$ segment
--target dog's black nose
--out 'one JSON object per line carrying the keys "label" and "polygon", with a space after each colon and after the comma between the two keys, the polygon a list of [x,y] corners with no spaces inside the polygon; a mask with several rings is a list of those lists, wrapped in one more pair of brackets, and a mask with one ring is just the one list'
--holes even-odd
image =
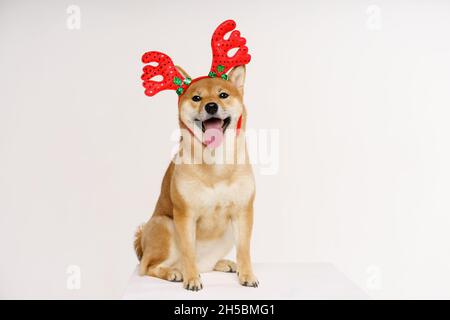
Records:
{"label": "dog's black nose", "polygon": [[210,102],[205,105],[205,111],[209,114],[213,115],[214,114],[218,111],[218,105],[214,102]]}

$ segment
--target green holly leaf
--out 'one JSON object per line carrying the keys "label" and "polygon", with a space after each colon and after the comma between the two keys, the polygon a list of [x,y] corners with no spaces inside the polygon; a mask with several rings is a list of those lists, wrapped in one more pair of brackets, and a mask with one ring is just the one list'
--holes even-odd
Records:
{"label": "green holly leaf", "polygon": [[224,71],[225,67],[222,65],[218,65],[217,68],[218,73],[222,73]]}
{"label": "green holly leaf", "polygon": [[180,88],[177,88],[176,93],[180,96],[183,92],[184,91],[182,87],[178,87]]}
{"label": "green holly leaf", "polygon": [[185,78],[183,82],[184,82],[185,85],[190,85],[190,84],[192,80],[192,79],[188,77],[189,78]]}
{"label": "green holly leaf", "polygon": [[210,71],[208,75],[208,76],[212,78],[216,77],[216,73],[212,71]]}
{"label": "green holly leaf", "polygon": [[180,78],[176,77],[173,78],[173,83],[179,86],[182,85],[182,80]]}
{"label": "green holly leaf", "polygon": [[221,77],[223,80],[227,80],[228,78],[227,74],[222,74]]}

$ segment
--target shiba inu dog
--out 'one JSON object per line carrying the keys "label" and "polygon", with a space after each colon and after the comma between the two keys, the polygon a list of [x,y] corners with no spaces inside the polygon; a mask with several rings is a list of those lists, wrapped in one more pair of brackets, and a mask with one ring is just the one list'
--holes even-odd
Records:
{"label": "shiba inu dog", "polygon": [[[182,281],[185,289],[197,291],[203,288],[199,273],[211,271],[237,272],[239,283],[244,286],[257,287],[258,281],[252,269],[250,248],[253,220],[253,204],[255,196],[254,176],[248,160],[244,134],[247,116],[243,100],[246,71],[245,66],[250,60],[244,40],[237,31],[233,31],[227,40],[222,36],[236,27],[234,21],[228,20],[221,24],[213,35],[213,64],[209,76],[192,79],[183,69],[174,66],[170,58],[160,52],[150,52],[143,56],[143,62],[156,61],[158,66],[146,66],[142,77],[147,94],[151,96],[163,89],[174,89],[179,95],[178,107],[181,136],[179,152],[169,165],[162,182],[160,195],[151,218],[137,230],[134,243],[135,250],[140,262],[139,275],[148,275],[171,281]],[[205,154],[222,152],[233,155],[226,161],[205,162],[203,158]],[[232,57],[223,57],[221,50],[238,46],[236,54]],[[235,244],[237,263],[224,259]],[[161,74],[166,78],[162,81],[152,81],[153,76]]]}

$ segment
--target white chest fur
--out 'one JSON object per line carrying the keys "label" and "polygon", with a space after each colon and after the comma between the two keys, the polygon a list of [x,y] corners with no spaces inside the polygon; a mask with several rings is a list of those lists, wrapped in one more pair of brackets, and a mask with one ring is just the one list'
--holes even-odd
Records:
{"label": "white chest fur", "polygon": [[214,266],[218,260],[222,259],[229,253],[233,246],[234,242],[233,230],[230,223],[225,229],[225,232],[219,237],[214,239],[208,240],[196,240],[196,258],[198,266],[200,272],[207,272],[213,270]]}
{"label": "white chest fur", "polygon": [[231,180],[224,181],[220,181],[212,185],[207,185],[196,179],[179,179],[176,183],[178,191],[183,198],[188,203],[190,208],[201,212],[231,209],[238,209],[247,206],[254,193],[254,184],[253,177],[249,174],[247,175],[243,175]]}
{"label": "white chest fur", "polygon": [[216,262],[221,259],[229,252],[233,245],[234,240],[231,221],[230,217],[241,212],[247,208],[253,197],[255,190],[253,176],[251,171],[241,170],[238,174],[234,173],[223,179],[213,179],[218,182],[212,183],[204,182],[209,176],[192,171],[192,167],[188,168],[182,166],[175,169],[174,173],[173,186],[176,190],[177,194],[181,197],[184,203],[183,208],[189,211],[193,218],[197,220],[196,233],[196,257],[200,272],[212,270]]}

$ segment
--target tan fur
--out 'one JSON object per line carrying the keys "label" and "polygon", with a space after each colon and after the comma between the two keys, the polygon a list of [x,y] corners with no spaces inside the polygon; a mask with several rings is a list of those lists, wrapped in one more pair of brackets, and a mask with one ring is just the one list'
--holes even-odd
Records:
{"label": "tan fur", "polygon": [[236,264],[233,261],[224,259],[223,260],[219,260],[216,264],[214,268],[215,271],[228,272],[236,272],[237,268]]}
{"label": "tan fur", "polygon": [[141,246],[142,233],[143,225],[140,225],[137,229],[135,233],[134,246],[136,254],[138,259],[141,260],[143,253],[142,244]]}
{"label": "tan fur", "polygon": [[[250,256],[250,241],[253,222],[253,204],[255,192],[253,173],[248,161],[244,163],[221,164],[191,163],[170,164],[163,179],[160,195],[153,214],[149,221],[136,232],[135,247],[137,256],[140,260],[140,274],[153,276],[172,281],[183,281],[185,289],[198,290],[202,288],[199,273],[214,270],[234,273],[237,269],[239,281],[242,285],[255,287],[259,284],[253,273]],[[233,69],[229,74],[229,82],[219,78],[207,78],[193,83],[179,101],[179,112],[180,128],[192,128],[192,114],[200,115],[206,102],[216,102],[223,112],[231,115],[231,122],[229,128],[235,128],[238,117],[242,114],[242,132],[233,138],[235,143],[244,146],[235,157],[248,158],[245,142],[246,111],[243,102],[243,86],[245,75],[245,68],[241,66]],[[180,145],[180,153],[194,146],[205,150],[200,140],[192,137],[192,131],[184,131]],[[235,243],[237,251],[237,263],[222,259],[229,251]],[[226,99],[220,99],[218,95],[225,90],[230,96]],[[191,97],[199,94],[202,98],[202,102],[194,102]]]}

